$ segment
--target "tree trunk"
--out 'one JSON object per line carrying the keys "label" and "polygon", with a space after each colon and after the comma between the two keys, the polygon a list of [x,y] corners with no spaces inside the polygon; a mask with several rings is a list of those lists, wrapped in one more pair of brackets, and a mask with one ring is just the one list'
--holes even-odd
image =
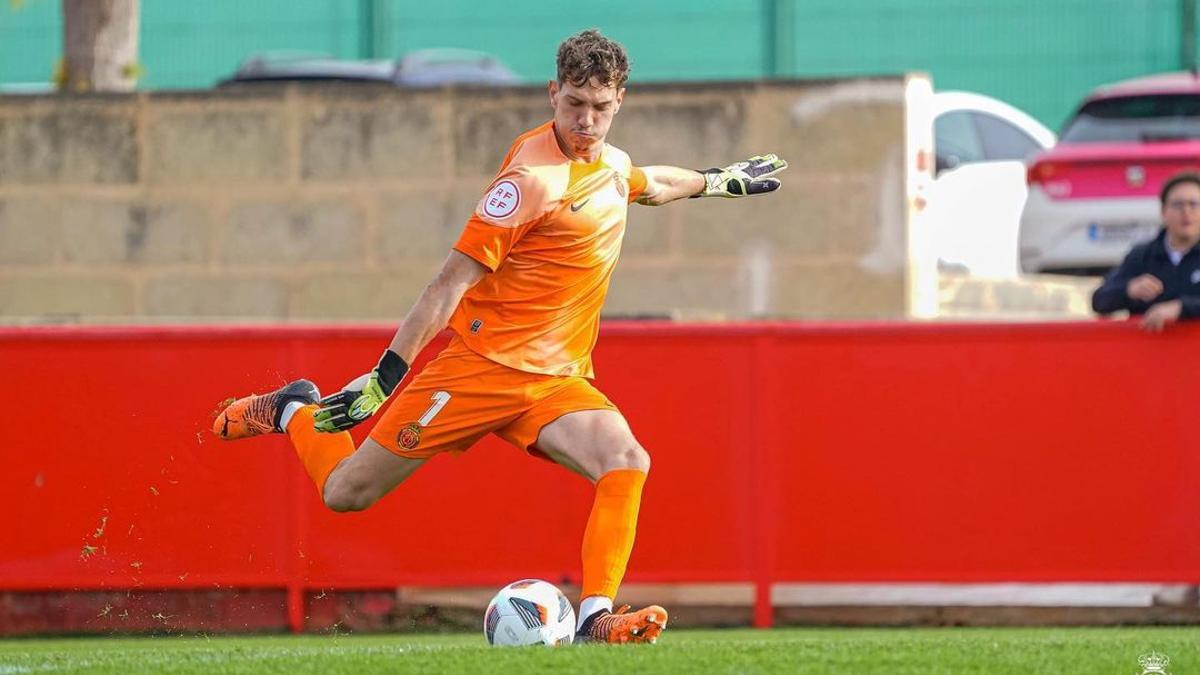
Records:
{"label": "tree trunk", "polygon": [[138,63],[139,0],[62,0],[64,35],[64,53],[59,89],[66,92],[105,92],[133,90],[140,70]]}

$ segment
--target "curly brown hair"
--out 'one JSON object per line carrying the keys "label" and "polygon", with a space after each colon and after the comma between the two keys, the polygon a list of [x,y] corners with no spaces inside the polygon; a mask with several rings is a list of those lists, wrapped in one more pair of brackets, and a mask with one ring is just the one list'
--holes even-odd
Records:
{"label": "curly brown hair", "polygon": [[560,44],[557,54],[557,80],[560,84],[568,82],[576,86],[585,86],[594,78],[603,86],[623,87],[628,78],[630,67],[626,52],[620,44],[604,36],[596,29],[588,29],[566,39]]}

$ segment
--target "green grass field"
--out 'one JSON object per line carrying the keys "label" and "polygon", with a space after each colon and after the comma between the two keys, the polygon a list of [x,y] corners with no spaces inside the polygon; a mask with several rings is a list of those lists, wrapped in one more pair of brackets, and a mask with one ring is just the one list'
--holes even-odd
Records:
{"label": "green grass field", "polygon": [[130,674],[141,673],[318,673],[326,674],[547,672],[624,673],[635,675],[709,673],[820,673],[855,674],[1008,673],[1024,675],[1070,673],[1140,675],[1138,656],[1153,650],[1171,657],[1167,670],[1174,675],[1200,673],[1200,628],[1022,628],[1016,629],[934,628],[930,629],[864,629],[688,630],[668,631],[656,646],[579,646],[556,649],[539,648],[501,649],[487,647],[479,634],[452,635],[197,637],[14,639],[0,642],[0,675],[15,673],[73,672]]}

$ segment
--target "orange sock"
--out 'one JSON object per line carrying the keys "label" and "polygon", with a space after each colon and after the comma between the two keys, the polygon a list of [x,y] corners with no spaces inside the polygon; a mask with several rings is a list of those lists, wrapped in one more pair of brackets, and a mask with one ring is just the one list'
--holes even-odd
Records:
{"label": "orange sock", "polygon": [[634,541],[642,491],[647,474],[637,469],[618,469],[605,474],[596,482],[596,495],[584,534],[582,550],[583,568],[581,598],[596,596],[614,597],[623,578]]}
{"label": "orange sock", "polygon": [[286,431],[304,468],[318,489],[319,494],[323,495],[323,486],[331,473],[341,460],[355,452],[355,446],[349,432],[326,433],[317,431],[314,427],[314,415],[319,406],[314,404],[301,407],[288,422]]}

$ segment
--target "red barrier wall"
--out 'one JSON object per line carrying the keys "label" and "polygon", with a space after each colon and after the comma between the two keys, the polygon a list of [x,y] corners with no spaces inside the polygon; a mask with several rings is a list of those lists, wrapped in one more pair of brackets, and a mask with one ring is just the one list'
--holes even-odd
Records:
{"label": "red barrier wall", "polygon": [[[1195,433],[1199,327],[1185,326],[1155,337],[1119,323],[1036,325],[699,325],[608,323],[597,351],[598,384],[622,409],[653,459],[629,581],[754,581],[758,586],[757,623],[770,623],[769,586],[778,581],[1200,581],[1200,541],[1193,532],[1200,509],[1200,441]],[[4,410],[0,590],[241,587],[289,589],[293,628],[303,625],[301,593],[305,588],[377,588],[404,585],[498,585],[526,576],[578,581],[578,546],[592,496],[586,481],[489,438],[461,457],[437,458],[371,510],[356,515],[326,512],[283,436],[224,444],[208,435],[209,411],[225,396],[269,388],[303,374],[330,391],[372,364],[391,335],[391,327],[199,328],[40,328],[0,329],[0,409]],[[542,507],[530,509],[530,494],[541,496]]]}

